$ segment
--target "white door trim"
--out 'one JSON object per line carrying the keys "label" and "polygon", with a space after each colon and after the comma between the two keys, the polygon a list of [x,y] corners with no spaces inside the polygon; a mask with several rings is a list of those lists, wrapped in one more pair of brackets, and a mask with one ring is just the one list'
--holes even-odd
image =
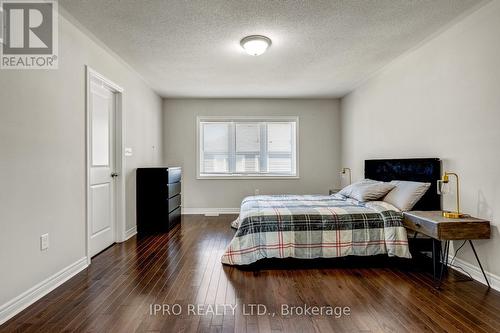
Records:
{"label": "white door trim", "polygon": [[90,124],[90,83],[92,78],[100,80],[115,93],[116,99],[115,108],[116,106],[115,125],[115,152],[116,156],[115,169],[119,176],[115,180],[115,229],[115,233],[114,237],[116,242],[121,242],[126,240],[125,203],[125,176],[124,172],[125,168],[124,150],[125,136],[125,116],[122,102],[124,89],[86,65],[86,112],[85,120],[86,132],[86,154],[85,158],[86,162],[86,187],[85,191],[86,195],[86,251],[88,265],[91,261],[90,250],[90,193],[89,189],[90,185]]}

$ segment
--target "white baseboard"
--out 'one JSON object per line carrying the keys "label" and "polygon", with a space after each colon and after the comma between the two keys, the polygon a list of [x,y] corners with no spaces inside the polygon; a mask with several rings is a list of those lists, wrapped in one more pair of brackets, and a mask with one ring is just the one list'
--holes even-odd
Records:
{"label": "white baseboard", "polygon": [[226,214],[239,214],[240,210],[240,208],[184,208],[183,206],[182,210],[182,214],[185,215],[192,214],[199,215],[203,215],[207,214],[211,215]]}
{"label": "white baseboard", "polygon": [[122,242],[124,242],[131,238],[132,237],[137,234],[137,227],[135,226],[126,231],[123,239]]}
{"label": "white baseboard", "polygon": [[[485,285],[487,284],[482,273],[479,267],[474,265],[459,258],[455,258],[454,265],[462,267],[465,271],[469,273],[473,279]],[[493,289],[500,291],[500,277],[494,274],[485,271],[487,277],[491,287]],[[449,267],[461,273],[464,273],[459,270],[451,266]],[[450,264],[453,256],[450,255],[448,260]]]}
{"label": "white baseboard", "polygon": [[0,306],[0,325],[4,323],[11,318],[50,292],[83,270],[88,266],[87,261],[87,257],[83,257],[74,263],[70,265],[43,281],[28,290],[15,298]]}

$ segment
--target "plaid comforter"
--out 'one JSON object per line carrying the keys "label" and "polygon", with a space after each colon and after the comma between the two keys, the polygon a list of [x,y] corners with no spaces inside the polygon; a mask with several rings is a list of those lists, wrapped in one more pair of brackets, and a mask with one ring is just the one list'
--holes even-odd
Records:
{"label": "plaid comforter", "polygon": [[400,257],[410,258],[407,235],[402,222],[402,214],[389,204],[380,201],[376,202],[361,203],[341,196],[297,195],[280,195],[278,196],[249,196],[242,201],[238,229],[221,260],[223,264],[238,265],[250,264],[262,258],[329,258],[353,255],[364,256],[383,254]]}

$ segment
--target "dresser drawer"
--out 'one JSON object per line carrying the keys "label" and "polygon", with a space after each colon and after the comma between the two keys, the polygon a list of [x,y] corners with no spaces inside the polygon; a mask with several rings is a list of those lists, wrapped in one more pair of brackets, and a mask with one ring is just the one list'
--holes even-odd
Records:
{"label": "dresser drawer", "polygon": [[173,197],[168,200],[168,207],[169,213],[174,210],[178,208],[180,206],[181,202],[181,196],[180,194],[178,195]]}
{"label": "dresser drawer", "polygon": [[175,196],[181,192],[181,182],[176,182],[178,183],[167,184],[168,192],[168,198],[171,198]]}
{"label": "dresser drawer", "polygon": [[179,207],[173,211],[169,213],[169,229],[170,229],[174,226],[180,222],[181,218],[181,207]]}
{"label": "dresser drawer", "polygon": [[417,231],[417,232],[428,236],[437,239],[439,235],[438,230],[437,224],[426,220],[409,215],[404,214],[404,223],[405,227],[411,230]]}
{"label": "dresser drawer", "polygon": [[181,181],[181,168],[169,168],[168,171],[168,183],[176,183]]}

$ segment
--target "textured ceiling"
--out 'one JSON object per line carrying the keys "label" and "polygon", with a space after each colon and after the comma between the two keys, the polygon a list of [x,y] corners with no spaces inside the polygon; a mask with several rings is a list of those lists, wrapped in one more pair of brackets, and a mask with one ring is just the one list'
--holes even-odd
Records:
{"label": "textured ceiling", "polygon": [[[138,71],[159,94],[165,97],[336,97],[343,96],[374,72],[482,1],[478,0],[343,0],[311,0],[307,1],[291,0],[193,0],[187,1],[135,0],[59,0],[60,4],[84,26]],[[271,38],[273,43],[268,52],[258,57],[247,56],[240,48],[239,41],[243,36],[260,33]]]}

